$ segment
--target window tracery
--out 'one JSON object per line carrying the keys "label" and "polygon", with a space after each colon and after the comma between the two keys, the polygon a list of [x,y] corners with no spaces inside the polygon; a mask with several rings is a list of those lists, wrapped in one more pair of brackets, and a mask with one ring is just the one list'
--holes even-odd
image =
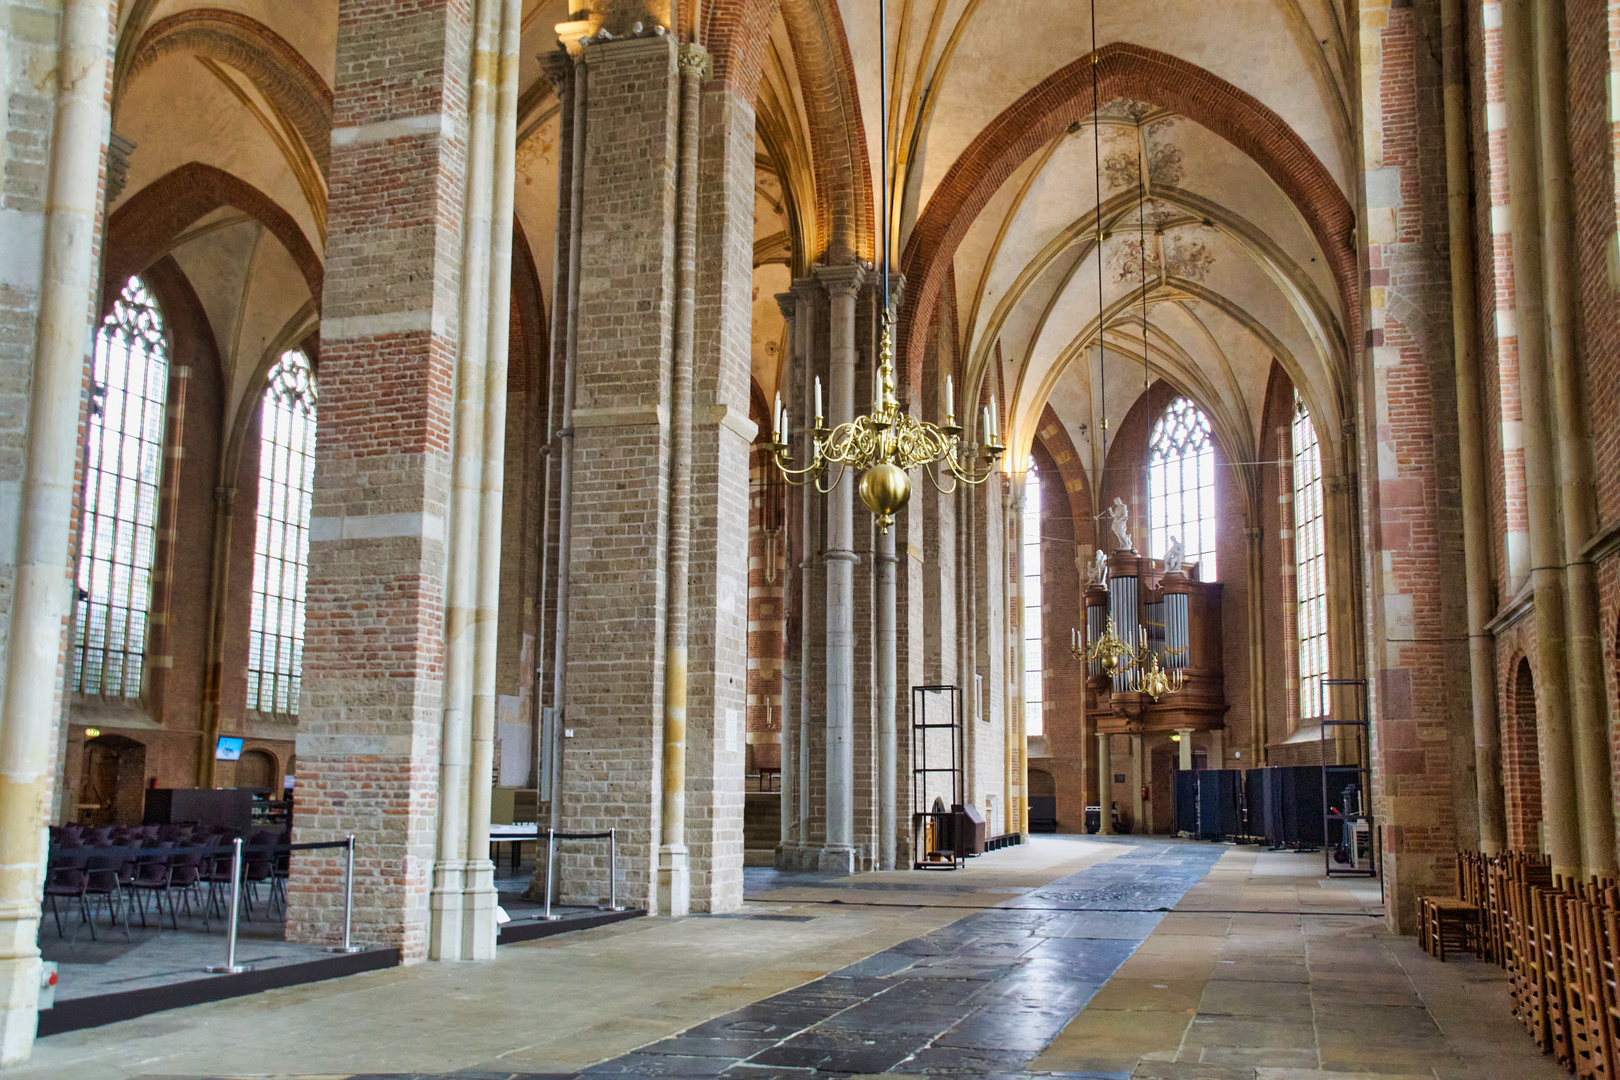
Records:
{"label": "window tracery", "polygon": [[114,698],[136,698],[141,692],[148,629],[168,390],[169,347],[160,309],[142,280],[131,276],[99,330],[95,344],[80,529],[74,633],[73,686],[77,693]]}
{"label": "window tracery", "polygon": [[1149,449],[1149,556],[1163,559],[1174,536],[1183,544],[1185,563],[1198,563],[1200,581],[1217,581],[1216,541],[1217,533],[1214,442],[1208,416],[1188,398],[1178,397],[1168,405],[1152,430]]}
{"label": "window tracery", "polygon": [[1329,716],[1329,701],[1322,682],[1328,673],[1327,594],[1322,470],[1320,448],[1315,428],[1306,405],[1296,392],[1292,431],[1294,454],[1294,533],[1296,608],[1299,648],[1299,690],[1301,721],[1317,720]]}
{"label": "window tracery", "polygon": [[262,404],[257,526],[248,664],[247,705],[262,714],[297,715],[300,691],[315,443],[316,386],[308,358],[299,350],[285,352],[271,371]]}

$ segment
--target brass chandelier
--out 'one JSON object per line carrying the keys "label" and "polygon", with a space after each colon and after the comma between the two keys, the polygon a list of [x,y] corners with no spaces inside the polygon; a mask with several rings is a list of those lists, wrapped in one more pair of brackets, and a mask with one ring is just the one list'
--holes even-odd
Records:
{"label": "brass chandelier", "polygon": [[[892,307],[885,310],[878,374],[878,393],[871,412],[833,429],[825,428],[819,376],[815,381],[815,414],[810,464],[795,469],[788,442],[788,418],[778,393],[770,447],[776,467],[788,482],[801,486],[812,482],[823,495],[836,488],[847,468],[862,473],[857,493],[876,518],[880,532],[887,533],[896,513],[909,502],[912,470],[922,467],[940,492],[951,494],[959,483],[982,485],[994,472],[995,464],[1006,448],[1000,444],[994,397],[983,413],[983,444],[976,449],[960,440],[963,430],[955,421],[952,381],[947,374],[945,424],[937,425],[915,418],[901,409],[895,393],[892,335]],[[825,485],[822,479],[833,465],[840,469]],[[940,465],[944,481],[929,466]]]}
{"label": "brass chandelier", "polygon": [[[820,378],[815,379],[811,459],[805,467],[796,469],[789,445],[789,421],[779,391],[776,395],[770,449],[775,466],[788,483],[801,487],[811,483],[825,495],[836,489],[847,469],[861,474],[858,491],[862,501],[876,517],[880,533],[887,534],[896,513],[910,501],[911,471],[922,467],[937,490],[948,495],[960,484],[981,485],[991,477],[1005,448],[1001,443],[995,397],[983,410],[982,444],[962,443],[963,428],[956,423],[952,381],[946,376],[945,422],[942,426],[918,419],[901,409],[895,390],[893,355],[894,304],[889,286],[889,240],[891,233],[887,145],[887,125],[881,136],[881,162],[885,174],[881,186],[883,240],[881,247],[881,276],[884,305],[875,398],[871,412],[831,429],[825,427]],[[888,96],[886,4],[879,0],[880,90]],[[839,467],[829,480],[824,480],[832,466]]]}

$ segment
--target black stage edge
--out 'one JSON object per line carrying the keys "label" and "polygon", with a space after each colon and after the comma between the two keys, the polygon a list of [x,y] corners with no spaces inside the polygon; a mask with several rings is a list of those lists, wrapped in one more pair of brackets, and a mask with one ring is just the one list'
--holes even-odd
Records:
{"label": "black stage edge", "polygon": [[559,919],[551,922],[539,920],[506,923],[500,927],[497,938],[497,946],[538,939],[576,930],[582,930],[645,916],[647,912],[638,908],[616,912],[604,912],[586,916]]}
{"label": "black stage edge", "polygon": [[53,1008],[39,1013],[37,1035],[42,1037],[105,1025],[153,1013],[292,986],[394,967],[402,963],[399,949],[388,948],[320,959],[231,975],[218,975],[140,990],[59,1000]]}

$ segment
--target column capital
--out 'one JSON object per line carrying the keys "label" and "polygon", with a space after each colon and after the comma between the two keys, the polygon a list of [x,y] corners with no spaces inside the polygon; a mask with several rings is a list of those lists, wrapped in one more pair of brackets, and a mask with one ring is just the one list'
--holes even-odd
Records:
{"label": "column capital", "polygon": [[573,91],[575,66],[579,58],[560,47],[557,50],[539,55],[539,60],[542,72],[551,84],[554,92],[560,100],[568,100]]}
{"label": "column capital", "polygon": [[1351,476],[1344,474],[1323,476],[1324,489],[1331,495],[1345,495],[1351,491]]}
{"label": "column capital", "polygon": [[774,297],[784,318],[790,321],[796,318],[800,301],[799,293],[791,292],[777,293]]}
{"label": "column capital", "polygon": [[830,296],[840,299],[853,299],[868,280],[870,271],[861,263],[846,263],[841,265],[832,267],[820,266],[814,267],[812,271],[815,280],[822,285]]}
{"label": "column capital", "polygon": [[678,49],[677,64],[683,76],[689,73],[695,73],[699,81],[708,81],[713,76],[713,62],[710,53],[701,45],[694,43],[684,43]]}

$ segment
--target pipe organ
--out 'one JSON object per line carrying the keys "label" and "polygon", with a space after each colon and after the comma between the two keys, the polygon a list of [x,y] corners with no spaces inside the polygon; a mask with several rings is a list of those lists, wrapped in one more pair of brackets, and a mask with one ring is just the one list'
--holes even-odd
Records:
{"label": "pipe organ", "polygon": [[1102,636],[1111,615],[1117,635],[1137,647],[1144,641],[1166,670],[1181,670],[1186,680],[1182,689],[1155,702],[1150,696],[1130,691],[1131,675],[1124,668],[1111,677],[1104,674],[1099,660],[1088,663],[1088,707],[1101,734],[1166,734],[1180,730],[1213,731],[1224,730],[1225,701],[1221,619],[1222,585],[1197,580],[1197,565],[1166,573],[1163,561],[1138,555],[1134,550],[1118,550],[1108,558],[1106,581],[1093,581],[1085,587],[1087,648]]}

